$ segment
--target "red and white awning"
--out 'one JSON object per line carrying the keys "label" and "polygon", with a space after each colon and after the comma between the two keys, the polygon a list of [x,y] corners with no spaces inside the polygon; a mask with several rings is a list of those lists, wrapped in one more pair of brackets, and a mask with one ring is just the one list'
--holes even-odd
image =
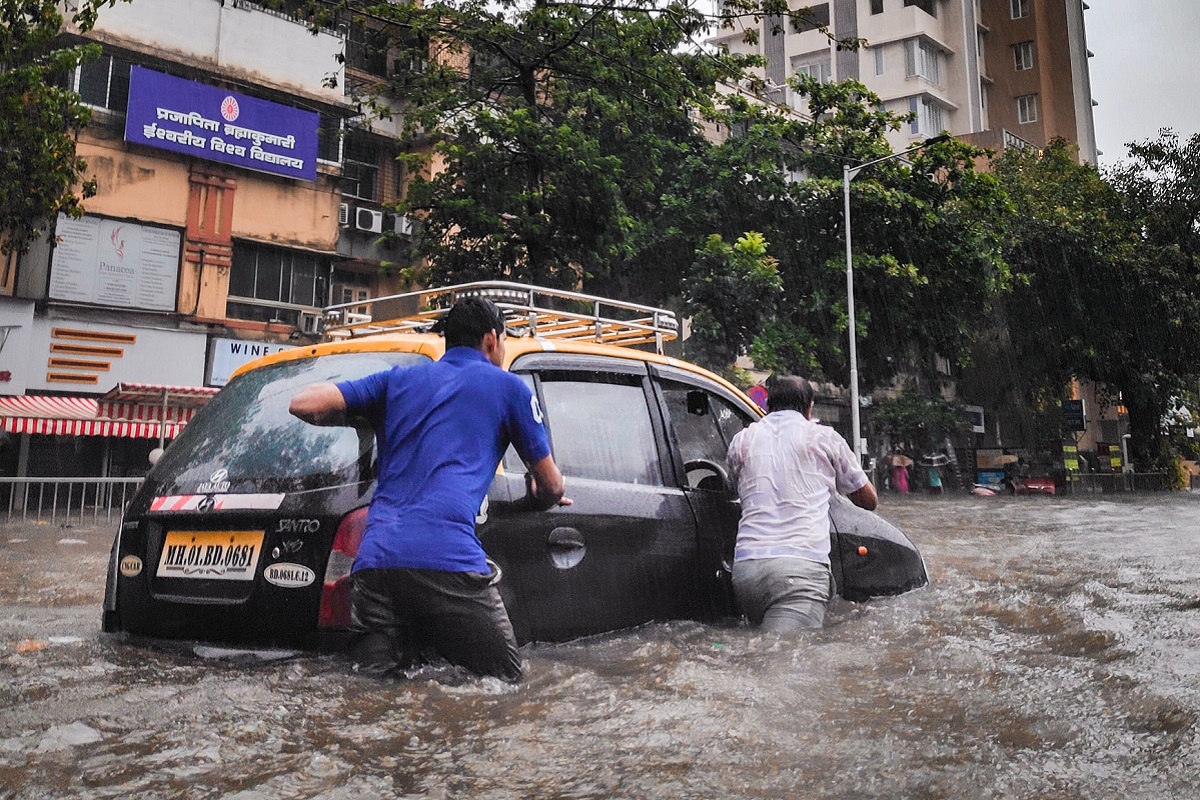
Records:
{"label": "red and white awning", "polygon": [[34,396],[0,397],[0,428],[11,433],[27,433],[57,435],[109,436],[127,438],[174,438],[200,407],[206,403],[219,389],[206,387],[163,386],[146,384],[118,384],[115,388],[99,398]]}
{"label": "red and white awning", "polygon": [[95,398],[43,396],[13,396],[0,398],[0,416],[6,419],[15,417],[48,418],[67,420],[93,420],[98,416],[99,404]]}
{"label": "red and white awning", "polygon": [[220,390],[216,387],[197,387],[133,383],[118,383],[114,388],[100,397],[101,401],[154,405],[187,408],[197,408],[204,405]]}
{"label": "red and white awning", "polygon": [[220,389],[212,387],[193,387],[147,384],[120,383],[99,398],[99,417],[116,420],[143,422],[165,421],[182,425],[191,419],[198,408],[206,404]]}
{"label": "red and white awning", "polygon": [[27,433],[52,435],[95,436],[130,438],[174,439],[183,428],[182,424],[166,423],[165,427],[159,423],[135,423],[106,420],[73,420],[21,417],[2,417],[0,421],[0,428],[11,433]]}

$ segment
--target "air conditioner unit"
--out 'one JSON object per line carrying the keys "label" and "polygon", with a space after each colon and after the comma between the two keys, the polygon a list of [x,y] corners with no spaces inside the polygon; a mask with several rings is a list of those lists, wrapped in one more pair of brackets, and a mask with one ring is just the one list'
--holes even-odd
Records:
{"label": "air conditioner unit", "polygon": [[358,230],[373,233],[381,233],[383,228],[383,213],[379,211],[366,208],[355,208],[355,226]]}
{"label": "air conditioner unit", "polygon": [[303,333],[313,335],[318,335],[322,332],[324,324],[324,319],[322,314],[318,312],[314,313],[301,311],[299,315],[297,328]]}
{"label": "air conditioner unit", "polygon": [[415,220],[411,217],[407,215],[395,215],[393,219],[394,233],[405,236],[412,236],[415,230]]}
{"label": "air conditioner unit", "polygon": [[350,223],[350,217],[351,209],[348,203],[341,203],[339,206],[338,222],[341,227],[348,227]]}

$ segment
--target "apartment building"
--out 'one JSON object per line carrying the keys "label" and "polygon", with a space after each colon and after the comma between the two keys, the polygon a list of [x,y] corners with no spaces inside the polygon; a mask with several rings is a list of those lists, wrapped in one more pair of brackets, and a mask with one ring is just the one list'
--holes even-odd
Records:
{"label": "apartment building", "polygon": [[[799,72],[825,81],[858,80],[878,95],[890,111],[915,114],[913,121],[890,138],[897,151],[943,131],[982,147],[1042,146],[1057,136],[1079,143],[1081,159],[1095,164],[1096,150],[1083,15],[1087,5],[1080,0],[831,0],[825,3],[792,2],[792,8],[809,6],[811,23],[796,30],[776,19],[760,22],[758,42],[745,43],[743,30],[728,30],[714,40],[735,52],[755,52],[768,60],[762,76],[774,89],[772,98],[804,114],[805,104],[784,83]],[[825,24],[836,37],[865,39],[865,48],[838,51],[818,25]]]}
{"label": "apartment building", "polygon": [[[827,2],[796,1],[790,8],[810,8],[809,21],[797,30],[779,17],[757,23],[757,42],[745,42],[745,29],[725,31],[713,41],[735,52],[760,54],[767,62],[760,75],[769,88],[767,99],[791,107],[797,114],[807,114],[807,105],[785,82],[800,72],[823,81],[858,80],[879,96],[887,109],[898,114],[913,113],[912,121],[889,137],[893,151],[901,151],[944,131],[974,145],[999,152],[1009,147],[1042,147],[1058,136],[1077,143],[1080,160],[1095,164],[1097,156],[1084,22],[1084,0],[831,0]],[[971,406],[975,416],[973,440],[977,446],[1023,446],[1030,435],[1021,409],[1006,400],[990,399],[987,407]],[[1075,444],[1077,449],[1108,453],[1122,439],[1125,423],[1118,407],[1097,403],[1095,386],[1073,386],[1075,397],[1086,397],[1086,420]],[[859,50],[838,50],[820,26],[826,26],[835,37],[866,40]]]}
{"label": "apartment building", "polygon": [[352,95],[355,89],[383,79],[393,67],[387,51],[369,47],[370,31],[347,20],[313,34],[301,19],[247,0],[153,0],[105,8],[87,39],[102,45],[103,55],[64,78],[94,110],[93,122],[79,136],[78,149],[98,187],[81,220],[57,219],[56,243],[39,242],[0,280],[0,475],[133,475],[145,473],[148,452],[174,435],[206,395],[223,385],[238,366],[260,355],[316,341],[321,307],[399,291],[384,265],[405,265],[412,221],[383,211],[403,190],[392,123],[358,121]]}

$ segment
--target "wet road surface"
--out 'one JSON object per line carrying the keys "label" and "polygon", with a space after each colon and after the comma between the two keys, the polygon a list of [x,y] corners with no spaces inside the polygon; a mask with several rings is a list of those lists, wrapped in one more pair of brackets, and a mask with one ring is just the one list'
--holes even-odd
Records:
{"label": "wet road surface", "polygon": [[340,659],[328,656],[242,653],[181,646],[148,647],[99,633],[100,604],[111,529],[3,524],[0,537],[0,798],[124,797],[249,798],[1039,798],[1182,798],[1198,796],[1200,759],[1200,496],[1180,494],[1071,498],[884,498],[880,509],[922,548],[933,583],[928,589],[865,605],[835,604],[825,630],[797,640],[779,640],[742,627],[673,622],[562,645],[524,647],[528,678],[516,687],[431,668],[408,682],[381,682],[353,674]]}

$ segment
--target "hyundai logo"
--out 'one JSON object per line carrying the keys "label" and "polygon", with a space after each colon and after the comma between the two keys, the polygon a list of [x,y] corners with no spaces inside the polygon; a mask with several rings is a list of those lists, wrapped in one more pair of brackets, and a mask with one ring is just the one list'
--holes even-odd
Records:
{"label": "hyundai logo", "polygon": [[213,510],[215,506],[215,498],[211,495],[207,495],[200,499],[197,505],[197,510],[201,512],[208,512]]}
{"label": "hyundai logo", "polygon": [[220,483],[224,481],[228,478],[228,470],[225,468],[221,468],[214,472],[210,477],[210,482],[214,483]]}

